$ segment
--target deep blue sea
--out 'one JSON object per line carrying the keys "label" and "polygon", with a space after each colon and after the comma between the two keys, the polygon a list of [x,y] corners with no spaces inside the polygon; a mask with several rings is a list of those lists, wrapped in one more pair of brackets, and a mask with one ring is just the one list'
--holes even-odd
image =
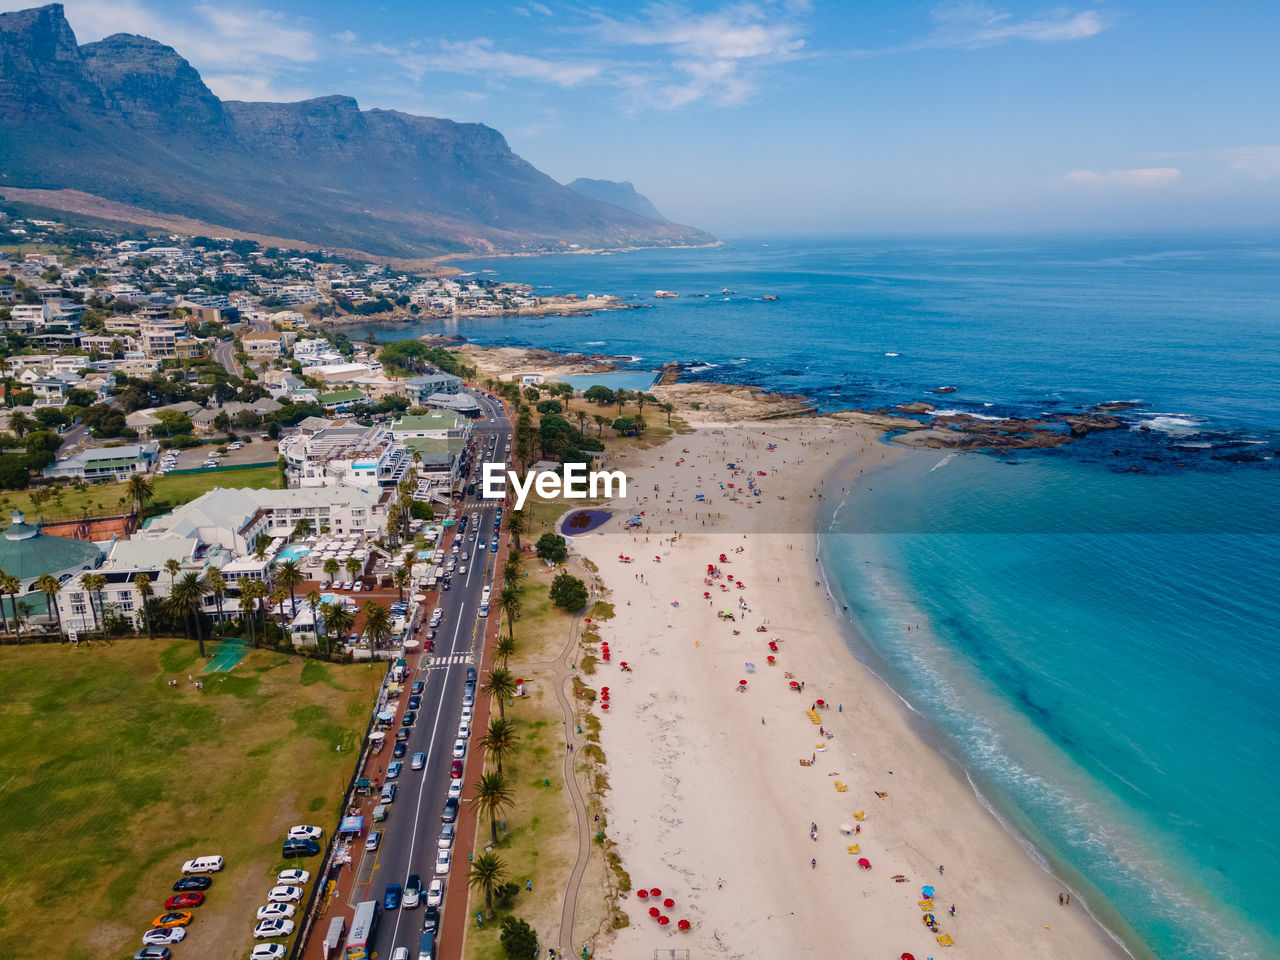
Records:
{"label": "deep blue sea", "polygon": [[[1276,781],[1280,760],[1280,235],[850,240],[738,240],[713,249],[483,261],[461,266],[550,291],[621,295],[648,308],[586,317],[499,319],[399,328],[397,335],[457,331],[480,343],[635,356],[637,370],[675,359],[691,364],[691,376],[806,394],[823,408],[879,406],[919,399],[983,415],[1035,415],[1121,399],[1147,404],[1125,414],[1132,426],[1049,452],[1006,455],[914,452],[871,474],[820,522],[822,558],[834,591],[849,608],[851,647],[919,713],[921,729],[964,768],[980,793],[1136,952],[1183,960],[1280,957]],[[932,398],[923,391],[946,385],[957,391]],[[680,292],[676,299],[654,299],[656,288]]]}

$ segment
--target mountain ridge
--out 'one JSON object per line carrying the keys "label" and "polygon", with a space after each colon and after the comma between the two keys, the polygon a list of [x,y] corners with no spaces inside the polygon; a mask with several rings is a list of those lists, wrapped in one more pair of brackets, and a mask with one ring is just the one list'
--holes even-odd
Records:
{"label": "mountain ridge", "polygon": [[587,196],[552,179],[512,152],[501,133],[487,126],[378,109],[362,110],[353,98],[339,94],[285,104],[219,100],[177,50],[149,38],[120,33],[80,46],[59,3],[0,15],[0,187],[77,191],[133,208],[259,233],[366,251],[380,257],[415,258],[447,255],[529,253],[714,242],[708,233]]}

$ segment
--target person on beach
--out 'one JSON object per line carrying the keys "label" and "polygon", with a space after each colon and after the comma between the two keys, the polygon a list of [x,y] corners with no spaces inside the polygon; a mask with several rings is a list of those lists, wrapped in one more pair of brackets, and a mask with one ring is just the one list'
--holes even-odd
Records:
{"label": "person on beach", "polygon": [[814,859],[811,859],[811,869],[816,869],[816,858],[812,858]]}
{"label": "person on beach", "polygon": [[939,865],[938,870],[940,876],[942,876],[944,872],[944,869],[943,865]]}
{"label": "person on beach", "polygon": [[1058,896],[1060,906],[1065,904],[1064,903],[1064,895],[1060,892]]}

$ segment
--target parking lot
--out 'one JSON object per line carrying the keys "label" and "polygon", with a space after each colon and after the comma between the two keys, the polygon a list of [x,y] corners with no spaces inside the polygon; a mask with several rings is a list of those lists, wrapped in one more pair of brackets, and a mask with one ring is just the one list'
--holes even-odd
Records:
{"label": "parking lot", "polygon": [[[251,441],[247,439],[242,440],[243,446],[238,449],[228,449],[227,454],[216,457],[222,467],[274,461],[278,456],[277,445],[274,441],[261,439],[256,433]],[[199,468],[217,452],[219,446],[209,445],[182,450],[163,451],[158,468],[167,471],[171,469],[192,469]],[[170,458],[176,456],[176,466],[161,466]]]}

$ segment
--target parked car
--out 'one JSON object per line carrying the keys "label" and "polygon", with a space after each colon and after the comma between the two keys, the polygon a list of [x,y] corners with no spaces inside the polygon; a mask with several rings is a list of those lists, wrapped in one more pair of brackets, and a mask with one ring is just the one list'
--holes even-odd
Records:
{"label": "parked car", "polygon": [[388,783],[383,786],[380,798],[381,804],[390,804],[394,802],[398,786],[394,783]]}
{"label": "parked car", "polygon": [[410,735],[410,729],[403,726],[397,730],[395,737],[396,741],[407,741]]}
{"label": "parked car", "polygon": [[417,695],[413,695],[408,698],[407,707],[410,710],[418,710],[421,705],[421,696]]}
{"label": "parked car", "polygon": [[397,742],[393,750],[393,758],[403,758],[407,752],[407,744],[403,742]]}
{"label": "parked car", "polygon": [[407,909],[417,907],[420,903],[422,892],[422,884],[421,877],[417,874],[410,874],[404,887],[403,902],[403,907]]}
{"label": "parked car", "polygon": [[413,710],[407,710],[401,719],[402,726],[409,727],[413,726],[416,722],[417,711]]}
{"label": "parked car", "polygon": [[395,760],[388,764],[386,774],[386,778],[389,780],[393,780],[399,777],[403,767],[402,761]]}
{"label": "parked car", "polygon": [[411,693],[417,695],[422,694],[425,688],[423,681],[414,681],[411,686]]}
{"label": "parked car", "polygon": [[307,870],[293,869],[286,869],[279,873],[277,879],[278,884],[302,886],[309,882],[310,878],[310,874]]}
{"label": "parked car", "polygon": [[457,735],[460,740],[470,739],[471,729],[469,722],[463,721],[459,727]]}
{"label": "parked car", "polygon": [[323,836],[323,830],[320,826],[302,825],[298,825],[290,828],[287,835],[288,839],[306,839],[317,840]]}
{"label": "parked car", "polygon": [[427,902],[428,908],[434,907],[438,908],[442,903],[444,892],[444,881],[437,877],[430,882],[427,892]]}
{"label": "parked car", "polygon": [[438,847],[444,850],[452,846],[456,833],[456,825],[453,823],[445,823],[442,827],[440,835],[438,839]]}
{"label": "parked car", "polygon": [[256,915],[257,920],[291,918],[295,913],[297,908],[292,903],[272,902],[258,908]]}
{"label": "parked car", "polygon": [[462,780],[459,778],[451,780],[448,792],[448,798],[460,798],[462,790]]}
{"label": "parked car", "polygon": [[309,839],[289,839],[284,842],[282,849],[282,859],[289,859],[316,856],[320,854],[321,848],[317,840]]}
{"label": "parked car", "polygon": [[393,951],[390,960],[409,960],[409,952],[407,947],[400,946],[402,947],[396,947]]}
{"label": "parked car", "polygon": [[366,851],[376,851],[379,847],[382,836],[382,830],[374,830],[369,833],[367,838],[365,847]]}
{"label": "parked car", "polygon": [[447,799],[443,809],[442,817],[442,821],[446,823],[451,823],[456,821],[459,807],[459,800],[455,798]]}
{"label": "parked car", "polygon": [[452,749],[452,756],[456,759],[460,759],[464,757],[466,752],[466,741],[460,739],[455,741],[455,743]]}
{"label": "parked car", "polygon": [[250,960],[284,960],[288,953],[287,949],[284,945],[272,943],[255,945],[250,954]]}
{"label": "parked car", "polygon": [[253,936],[257,939],[262,939],[278,937],[287,937],[293,933],[295,926],[294,921],[287,919],[269,919],[260,921],[253,929]]}
{"label": "parked car", "polygon": [[207,890],[212,884],[212,878],[205,876],[193,876],[182,878],[174,883],[173,890],[178,892],[195,890],[200,891]]}
{"label": "parked car", "polygon": [[191,923],[193,916],[189,911],[171,911],[156,917],[152,922],[152,928],[162,928],[183,927]]}
{"label": "parked car", "polygon": [[185,927],[171,927],[169,928],[155,928],[147,931],[143,934],[142,941],[144,945],[169,945],[180,942],[185,939],[186,931]]}
{"label": "parked car", "polygon": [[181,871],[184,875],[197,874],[207,874],[221,871],[225,865],[222,856],[206,856],[186,861],[182,866]]}
{"label": "parked car", "polygon": [[450,772],[450,777],[461,777],[463,774],[463,763],[461,759],[455,760],[451,763]]}
{"label": "parked car", "polygon": [[267,895],[268,901],[278,903],[299,902],[303,896],[303,892],[302,888],[290,885],[280,885],[272,888]]}
{"label": "parked car", "polygon": [[168,910],[180,910],[199,906],[203,903],[205,896],[204,892],[194,891],[176,894],[165,901],[164,907]]}
{"label": "parked car", "polygon": [[411,769],[415,770],[419,770],[423,768],[425,764],[425,753],[420,751],[414,753],[411,763]]}
{"label": "parked car", "polygon": [[166,946],[156,945],[148,945],[135,952],[134,956],[134,960],[170,960],[172,953],[170,949]]}
{"label": "parked car", "polygon": [[462,710],[461,717],[462,722],[469,724],[472,722],[473,716],[473,706],[464,706]]}
{"label": "parked car", "polygon": [[451,865],[451,850],[446,849],[444,850],[438,850],[435,866],[435,873],[438,875],[447,875]]}
{"label": "parked car", "polygon": [[384,910],[392,910],[398,908],[400,903],[403,889],[401,885],[397,883],[391,883],[386,885],[384,892],[383,904]]}

